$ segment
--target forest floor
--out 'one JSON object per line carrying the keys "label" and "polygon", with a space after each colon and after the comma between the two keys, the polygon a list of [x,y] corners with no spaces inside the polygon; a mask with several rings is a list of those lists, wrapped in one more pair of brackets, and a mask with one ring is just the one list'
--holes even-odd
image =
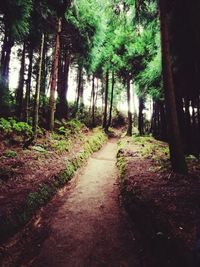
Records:
{"label": "forest floor", "polygon": [[91,153],[98,150],[103,144],[107,137],[103,134],[101,130],[97,129],[90,131],[84,126],[77,127],[77,124],[67,138],[65,135],[46,132],[39,137],[36,144],[31,146],[27,149],[23,149],[22,143],[12,141],[18,138],[18,135],[9,139],[1,136],[0,149],[0,244],[5,241],[8,237],[14,233],[23,225],[28,222],[36,210],[49,201],[59,188],[63,187],[77,169],[84,164]]}
{"label": "forest floor", "polygon": [[[193,259],[198,241],[198,227],[200,220],[200,174],[199,163],[192,157],[189,161],[189,173],[187,177],[175,175],[169,170],[168,151],[166,145],[151,138],[136,139],[128,138],[122,138],[117,147],[118,138],[111,138],[100,151],[93,154],[89,159],[87,165],[79,170],[71,181],[53,197],[49,203],[38,211],[25,227],[1,246],[1,266],[6,267],[19,266],[24,267],[28,266],[81,267],[105,266],[116,267],[194,267]],[[120,170],[120,180],[115,158],[118,150],[117,164]]]}
{"label": "forest floor", "polygon": [[146,241],[147,247],[150,251],[153,266],[172,267],[181,267],[185,266],[189,267],[200,266],[199,255],[200,257],[200,162],[194,157],[190,155],[187,159],[188,168],[189,170],[188,175],[179,175],[172,172],[169,160],[169,152],[167,144],[156,140],[150,137],[137,137],[129,138],[127,137],[120,141],[120,149],[118,152],[118,165],[121,171],[121,191],[124,204],[135,226],[142,235],[144,241]]}
{"label": "forest floor", "polygon": [[141,266],[139,257],[142,247],[137,244],[125,212],[119,201],[119,187],[117,182],[118,172],[116,165],[117,139],[112,139],[104,146],[102,150],[93,154],[86,166],[79,171],[71,182],[54,197],[35,217],[27,226],[24,230],[19,233],[4,246],[4,258],[2,262],[2,266],[51,266],[55,267],[60,266],[80,267],[99,266]]}

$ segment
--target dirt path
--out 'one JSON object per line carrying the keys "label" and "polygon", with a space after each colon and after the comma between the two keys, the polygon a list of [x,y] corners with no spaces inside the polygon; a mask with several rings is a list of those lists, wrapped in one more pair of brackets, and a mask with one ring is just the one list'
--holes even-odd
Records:
{"label": "dirt path", "polygon": [[[117,183],[117,170],[115,166],[115,160],[117,146],[115,140],[107,143],[102,150],[94,154],[90,159],[87,165],[76,180],[76,185],[71,184],[67,190],[63,193],[61,203],[56,203],[57,199],[53,200],[55,209],[53,214],[51,210],[50,233],[46,239],[42,244],[38,255],[21,266],[25,266],[72,267],[88,267],[101,266],[112,267],[128,266],[133,267],[141,266],[137,257],[137,248],[133,236],[129,230],[129,225],[127,221],[122,207],[120,207],[119,198],[119,191]],[[48,214],[48,206],[46,211]]]}

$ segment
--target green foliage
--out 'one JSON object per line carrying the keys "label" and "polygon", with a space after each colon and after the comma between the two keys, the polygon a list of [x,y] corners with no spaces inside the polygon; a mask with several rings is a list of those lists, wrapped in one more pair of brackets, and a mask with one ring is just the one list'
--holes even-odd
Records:
{"label": "green foliage", "polygon": [[32,149],[38,152],[44,153],[48,152],[41,146],[40,146],[36,145],[38,146],[33,146]]}
{"label": "green foliage", "polygon": [[28,197],[27,198],[27,204],[28,208],[32,210],[37,208],[46,203],[46,202],[50,197],[52,192],[52,188],[46,184],[41,184],[36,192],[29,193]]}
{"label": "green foliage", "polygon": [[66,133],[67,129],[63,126],[62,126],[58,129],[58,133],[62,135],[66,135]]}
{"label": "green foliage", "polygon": [[71,142],[66,140],[54,140],[52,144],[51,143],[51,147],[55,150],[56,150],[57,153],[60,154],[64,152],[68,152],[69,151],[71,146]]}
{"label": "green foliage", "polygon": [[32,127],[28,124],[24,122],[17,122],[15,119],[11,118],[7,119],[7,120],[3,118],[0,118],[0,130],[3,134],[11,136],[15,135],[21,137],[19,136],[28,137],[32,136]]}
{"label": "green foliage", "polygon": [[13,158],[17,156],[17,152],[12,150],[7,150],[3,152],[3,156],[4,156],[8,158]]}
{"label": "green foliage", "polygon": [[[98,133],[90,137],[87,141],[86,147],[87,145],[88,144],[91,150],[91,152],[94,152],[100,149],[102,145],[102,144],[106,139],[106,137],[104,133],[103,132],[99,132],[99,130],[96,130],[97,132]],[[94,131],[95,133],[95,130]]]}
{"label": "green foliage", "polygon": [[5,26],[10,33],[13,39],[19,39],[23,36],[29,32],[29,20],[32,8],[32,0],[22,0],[24,1],[17,0],[19,1],[13,0],[8,0],[10,1],[5,1],[0,4],[0,11],[4,16],[4,20]]}
{"label": "green foliage", "polygon": [[70,130],[71,135],[72,134],[76,134],[79,133],[84,126],[80,121],[76,119],[74,119],[70,120],[70,121],[66,123],[65,127],[69,130]]}
{"label": "green foliage", "polygon": [[4,133],[8,134],[8,133],[12,132],[12,127],[10,121],[7,120],[3,118],[0,118],[0,130]]}
{"label": "green foliage", "polygon": [[124,157],[120,155],[119,151],[117,157],[117,166],[120,172],[120,179],[122,179],[122,181],[125,177],[126,166],[126,162]]}
{"label": "green foliage", "polygon": [[32,127],[28,124],[25,122],[15,122],[13,119],[12,122],[12,128],[14,132],[18,135],[22,134],[24,135],[31,136],[32,134]]}
{"label": "green foliage", "polygon": [[169,148],[167,144],[166,143],[155,140],[153,137],[147,136],[142,137],[138,136],[133,136],[132,141],[135,145],[136,144],[140,146],[140,152],[141,156],[145,158],[149,158],[155,161],[159,164],[163,165],[163,163],[167,163],[169,160]]}
{"label": "green foliage", "polygon": [[15,119],[11,118],[8,119],[0,118],[0,131],[1,137],[5,138],[4,139],[4,143],[11,144],[18,144],[20,145],[25,143],[32,138],[32,127],[28,124],[24,122],[17,122]]}

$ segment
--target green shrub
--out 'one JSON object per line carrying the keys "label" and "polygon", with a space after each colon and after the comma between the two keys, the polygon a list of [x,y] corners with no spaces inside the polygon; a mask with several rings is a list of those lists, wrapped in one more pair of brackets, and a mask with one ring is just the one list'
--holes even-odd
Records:
{"label": "green shrub", "polygon": [[46,185],[47,184],[43,184],[41,185],[40,185],[37,191],[29,193],[29,194],[27,198],[27,205],[30,209],[34,209],[37,208],[43,204],[45,204],[48,199],[50,198],[51,194],[51,190],[50,186]]}
{"label": "green shrub", "polygon": [[80,131],[84,126],[79,120],[75,119],[71,120],[66,123],[66,128],[69,129],[72,134],[75,134],[80,132]]}
{"label": "green shrub", "polygon": [[0,129],[2,132],[7,134],[12,132],[12,127],[10,121],[7,120],[3,118],[0,118]]}
{"label": "green shrub", "polygon": [[71,146],[71,142],[66,140],[54,140],[52,144],[51,145],[52,148],[55,149],[58,153],[67,152],[68,152]]}
{"label": "green shrub", "polygon": [[25,122],[15,122],[14,124],[13,122],[12,128],[14,132],[18,135],[22,135],[21,134],[28,136],[31,136],[32,134],[32,127],[28,124]]}
{"label": "green shrub", "polygon": [[28,124],[25,122],[18,122],[14,119],[9,117],[7,121],[5,118],[0,118],[0,129],[4,134],[8,134],[10,135],[14,134],[18,136],[30,137],[32,134],[32,127]]}
{"label": "green shrub", "polygon": [[65,126],[61,126],[58,130],[57,132],[59,133],[57,134],[64,135],[67,137],[69,137],[71,133],[70,129],[66,128]]}

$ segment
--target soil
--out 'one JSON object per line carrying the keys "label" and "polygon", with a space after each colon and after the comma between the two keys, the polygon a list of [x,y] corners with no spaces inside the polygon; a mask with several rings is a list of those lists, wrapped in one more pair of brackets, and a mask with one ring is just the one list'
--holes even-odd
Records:
{"label": "soil", "polygon": [[5,245],[2,252],[5,256],[2,262],[2,266],[46,266],[50,267],[67,266],[73,267],[92,266],[141,266],[140,255],[141,247],[137,243],[124,210],[119,201],[119,187],[117,182],[118,174],[116,167],[116,157],[117,149],[116,138],[106,144],[101,151],[93,154],[88,163],[66,187],[57,194],[49,204],[45,208],[41,210],[28,226]]}
{"label": "soil", "polygon": [[186,177],[175,176],[168,168],[163,171],[156,171],[155,162],[150,158],[141,158],[139,146],[134,145],[128,140],[128,148],[123,151],[126,162],[125,180],[120,192],[118,173],[116,166],[117,139],[113,138],[98,152],[93,154],[85,167],[79,170],[71,182],[66,186],[44,207],[34,217],[23,229],[1,247],[0,252],[0,265],[4,267],[19,267],[38,266],[58,267],[63,266],[68,267],[156,267],[196,267],[193,256],[197,252],[198,234],[198,227],[200,221],[199,200],[200,185],[199,181],[200,177],[198,169],[190,165],[190,174]]}
{"label": "soil", "polygon": [[199,163],[196,159],[188,161],[189,173],[185,176],[176,174],[171,171],[169,165],[163,169],[159,169],[160,165],[152,159],[152,155],[145,157],[141,157],[141,146],[133,144],[128,138],[126,148],[122,151],[123,157],[126,163],[125,178],[122,187],[123,196],[126,207],[138,230],[143,233],[143,237],[148,243],[148,247],[151,248],[151,254],[155,260],[153,265],[158,266],[181,267],[185,266],[189,267],[200,266],[199,257],[200,248],[199,244],[200,234],[200,172]]}
{"label": "soil", "polygon": [[[45,136],[38,138],[36,146],[30,146],[29,149],[23,149],[21,145],[8,144],[4,138],[0,136],[0,220],[8,219],[14,210],[19,208],[24,205],[24,203],[29,193],[37,190],[38,186],[42,183],[49,183],[55,175],[66,169],[66,163],[81,151],[84,141],[91,136],[91,132],[86,129],[81,130],[82,138],[77,138],[71,141],[71,147],[70,151],[63,151],[61,152],[52,147],[53,142],[47,131]],[[11,151],[17,154],[13,157],[5,156],[5,151]],[[45,147],[44,151],[38,151],[34,149],[38,147],[41,148]],[[0,243],[5,240],[0,239]]]}

